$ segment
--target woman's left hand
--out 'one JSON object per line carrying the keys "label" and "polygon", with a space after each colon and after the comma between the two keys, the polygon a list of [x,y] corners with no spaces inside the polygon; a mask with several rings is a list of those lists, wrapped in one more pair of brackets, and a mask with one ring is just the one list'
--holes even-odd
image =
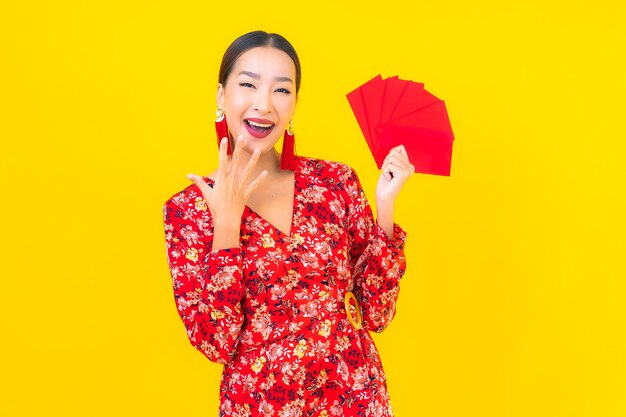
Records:
{"label": "woman's left hand", "polygon": [[383,204],[392,206],[400,191],[408,179],[415,171],[414,166],[409,162],[408,155],[404,146],[400,145],[391,149],[382,164],[382,171],[377,184],[376,193],[376,197],[377,205]]}

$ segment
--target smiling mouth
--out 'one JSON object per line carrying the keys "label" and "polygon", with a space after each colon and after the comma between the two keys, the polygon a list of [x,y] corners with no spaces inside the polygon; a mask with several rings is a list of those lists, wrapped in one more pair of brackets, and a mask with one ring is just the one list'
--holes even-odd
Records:
{"label": "smiling mouth", "polygon": [[270,123],[259,123],[249,120],[246,119],[245,122],[249,127],[260,133],[265,133],[271,130],[274,126],[274,124]]}

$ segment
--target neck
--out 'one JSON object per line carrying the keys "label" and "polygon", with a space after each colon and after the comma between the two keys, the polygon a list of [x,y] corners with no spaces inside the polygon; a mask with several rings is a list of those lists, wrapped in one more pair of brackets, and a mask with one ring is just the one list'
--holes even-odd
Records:
{"label": "neck", "polygon": [[[264,170],[267,171],[269,176],[279,174],[283,171],[280,167],[280,156],[276,150],[273,149],[268,152],[261,154],[254,169],[249,177],[250,180],[253,180],[259,176]],[[241,170],[243,171],[251,155],[243,151],[240,157],[243,163],[241,165]]]}

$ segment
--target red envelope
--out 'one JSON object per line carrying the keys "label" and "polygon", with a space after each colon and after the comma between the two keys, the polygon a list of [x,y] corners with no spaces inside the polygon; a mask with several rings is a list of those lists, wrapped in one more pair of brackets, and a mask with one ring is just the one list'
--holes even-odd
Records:
{"label": "red envelope", "polygon": [[397,77],[393,77],[388,79],[383,100],[383,104],[381,109],[380,122],[381,124],[390,120],[393,112],[395,109],[398,102],[404,91],[409,84],[408,80],[402,80]]}
{"label": "red envelope", "polygon": [[448,133],[452,132],[451,126],[447,116],[445,104],[442,100],[437,100],[437,101],[427,106],[418,109],[401,117],[392,120],[382,125],[377,126],[375,130],[380,134],[384,125],[393,125],[409,127],[419,127],[425,129],[440,131]]}
{"label": "red envelope", "polygon": [[421,173],[446,176],[450,176],[452,146],[454,138],[451,133],[440,131],[409,126],[387,124],[382,126],[380,155],[386,155],[392,148],[401,144],[405,146],[410,161],[415,167],[415,171]]}
{"label": "red envelope", "polygon": [[362,97],[361,89],[370,83],[382,80],[381,75],[377,75],[360,87],[347,94],[347,97],[360,128],[372,153],[376,151],[374,149],[375,145],[370,136],[370,130],[366,114],[365,106]]}
{"label": "red envelope", "polygon": [[450,175],[452,147],[454,137],[444,102],[424,89],[424,84],[399,79],[395,77],[383,79],[379,75],[348,94],[348,98],[379,170],[390,149],[401,144],[405,146],[410,161],[415,167],[416,172],[438,175]]}
{"label": "red envelope", "polygon": [[380,116],[385,95],[385,94],[388,79],[369,82],[361,87],[361,91],[363,103],[368,103],[365,107],[365,113],[369,130],[370,139],[374,145],[379,143],[378,133],[375,128],[380,124]]}
{"label": "red envelope", "polygon": [[409,82],[402,95],[398,101],[390,119],[392,120],[405,115],[419,109],[427,106],[439,100],[439,99],[424,89],[424,84],[409,81]]}

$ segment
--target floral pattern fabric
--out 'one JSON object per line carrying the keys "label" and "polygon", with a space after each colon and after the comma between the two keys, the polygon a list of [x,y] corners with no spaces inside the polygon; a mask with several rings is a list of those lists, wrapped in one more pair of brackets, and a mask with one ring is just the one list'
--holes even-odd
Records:
{"label": "floral pattern fabric", "polygon": [[[224,364],[220,392],[220,417],[277,416],[282,417],[335,416],[383,417],[392,415],[383,367],[369,331],[381,332],[394,317],[400,282],[405,270],[404,243],[407,234],[395,223],[392,239],[376,224],[356,173],[345,164],[297,156],[297,166],[294,172],[294,204],[290,234],[283,233],[247,206],[242,217],[240,247],[212,250],[212,217],[197,186],[191,185],[168,200],[163,207],[167,251],[177,309],[192,344],[210,360]],[[363,327],[358,331],[350,324],[344,305],[344,296],[349,290],[356,295],[363,317]],[[212,187],[213,181],[205,176],[205,181]]]}

